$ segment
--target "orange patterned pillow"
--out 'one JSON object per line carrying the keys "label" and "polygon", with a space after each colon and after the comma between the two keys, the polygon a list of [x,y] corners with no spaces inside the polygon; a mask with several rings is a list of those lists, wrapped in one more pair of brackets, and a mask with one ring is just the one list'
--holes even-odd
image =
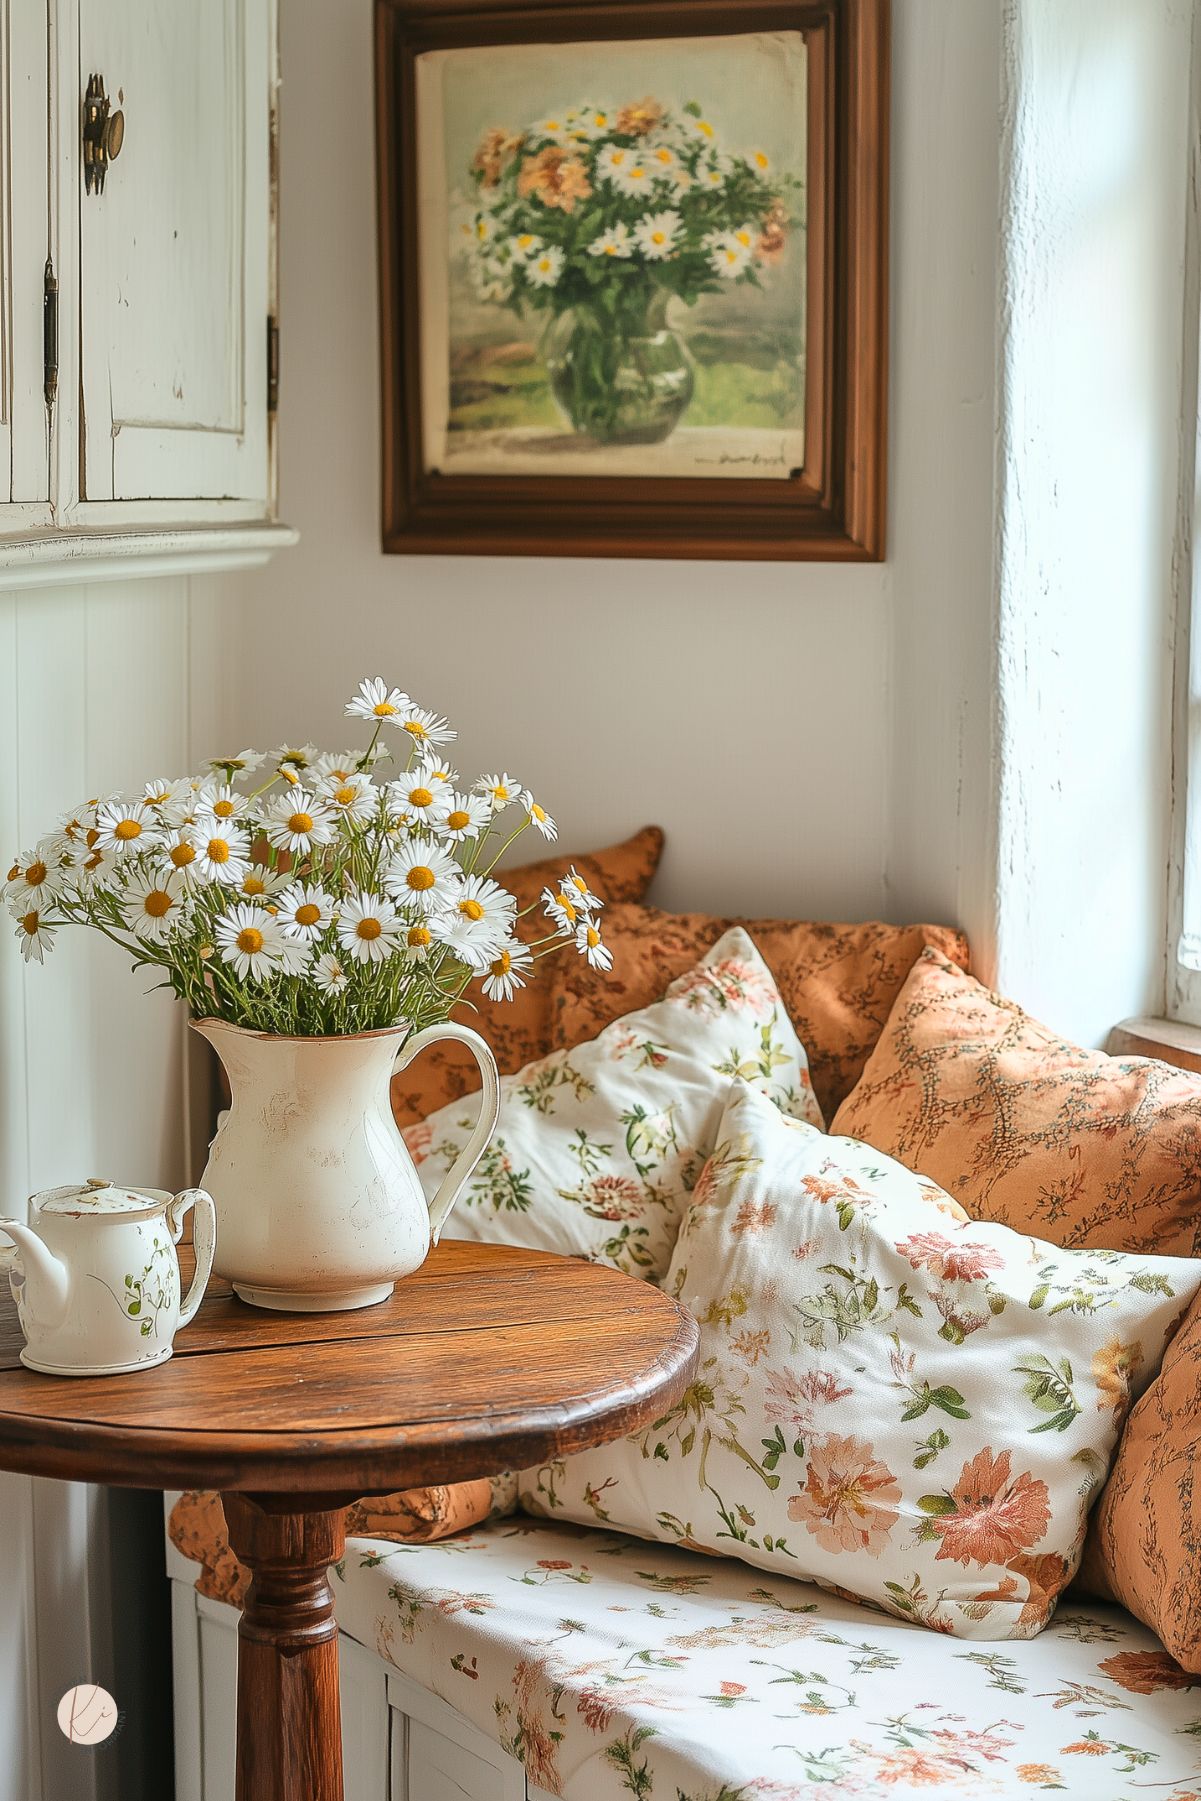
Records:
{"label": "orange patterned pillow", "polygon": [[[648,826],[620,845],[574,857],[564,854],[504,871],[504,880],[524,909],[537,901],[543,888],[559,878],[569,865],[573,865],[601,898],[610,903],[638,903],[655,875],[665,839],[661,828]],[[491,1046],[502,1075],[515,1072],[553,1049],[551,982],[544,975],[518,992],[512,1002],[489,1002],[474,985],[471,994],[473,1006],[461,1005],[454,1017],[478,1029]],[[449,1043],[432,1047],[392,1081],[391,1096],[396,1123],[403,1128],[424,1119],[429,1113],[479,1088],[478,1068],[463,1046]]]}
{"label": "orange patterned pillow", "polygon": [[1167,1649],[1189,1673],[1201,1672],[1201,1450],[1201,1298],[1196,1299],[1167,1351],[1159,1376],[1136,1404],[1123,1431],[1112,1471],[1092,1518],[1079,1585],[1122,1604],[1155,1631]]}
{"label": "orange patterned pillow", "polygon": [[816,1095],[827,1120],[857,1081],[900,987],[924,946],[931,945],[966,969],[969,951],[963,935],[946,927],[922,925],[901,928],[877,922],[834,924],[777,920],[735,920],[700,914],[673,914],[643,907],[613,906],[604,915],[605,938],[614,955],[613,972],[603,976],[577,960],[564,961],[555,971],[552,990],[555,1017],[553,1048],[569,1048],[595,1036],[615,1019],[656,1002],[674,979],[688,969],[733,925],[743,925],[770,967],[795,1028],[807,1052]]}
{"label": "orange patterned pillow", "polygon": [[1115,1058],[1069,1044],[929,949],[912,968],[859,1083],[834,1117],[831,1133],[859,1138],[940,1184],[974,1216],[1053,1240],[1057,1244],[1187,1256],[1201,1252],[1201,1078],[1152,1060]]}

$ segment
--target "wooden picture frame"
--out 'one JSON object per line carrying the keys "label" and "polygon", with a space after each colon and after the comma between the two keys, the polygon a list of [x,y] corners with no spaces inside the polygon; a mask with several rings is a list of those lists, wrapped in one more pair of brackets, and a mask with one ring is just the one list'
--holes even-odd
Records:
{"label": "wooden picture frame", "polygon": [[[390,552],[864,561],[884,556],[887,364],[887,280],[890,0],[375,0],[382,409],[383,549]],[[805,166],[803,462],[777,477],[592,473],[545,474],[443,471],[425,453],[429,386],[423,365],[419,195],[428,195],[428,155],[423,187],[419,182],[418,71],[436,61],[432,53],[512,46],[617,46],[644,40],[742,38],[755,34],[802,34],[806,61]]]}

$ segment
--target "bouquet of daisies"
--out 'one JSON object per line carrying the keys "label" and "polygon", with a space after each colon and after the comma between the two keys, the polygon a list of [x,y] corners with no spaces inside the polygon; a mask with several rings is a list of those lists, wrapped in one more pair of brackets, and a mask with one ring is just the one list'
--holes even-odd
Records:
{"label": "bouquet of daisies", "polygon": [[773,167],[770,155],[758,146],[729,149],[697,100],[677,110],[649,96],[617,107],[587,103],[532,121],[517,131],[492,127],[476,149],[470,172],[472,207],[460,226],[477,294],[485,300],[554,314],[583,306],[602,308],[616,326],[624,315],[641,310],[656,289],[689,302],[729,284],[759,285],[759,271],[779,258],[791,220],[787,196],[800,183]]}
{"label": "bouquet of daisies", "polygon": [[500,857],[527,830],[553,840],[555,823],[530,792],[506,773],[489,774],[465,787],[445,757],[456,735],[445,720],[378,678],[363,682],[345,712],[373,729],[361,752],[320,753],[310,745],[212,758],[198,775],[148,783],[140,795],[115,794],[87,802],[12,864],[4,892],[23,955],[40,963],[61,925],[88,925],[128,950],[136,966],[153,965],[194,1014],[286,1036],[347,1034],[409,1021],[417,1029],[445,1019],[476,981],[490,1000],[510,999],[529,980],[538,959],[571,945],[597,969],[612,964],[596,922],[602,903],[573,868],[541,896],[545,929],[520,931],[517,898],[492,874]]}

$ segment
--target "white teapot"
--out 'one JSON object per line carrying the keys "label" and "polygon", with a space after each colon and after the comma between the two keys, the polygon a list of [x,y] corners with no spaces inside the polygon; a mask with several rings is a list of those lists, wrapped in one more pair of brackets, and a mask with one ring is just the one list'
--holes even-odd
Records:
{"label": "white teapot", "polygon": [[[176,1330],[190,1322],[200,1303],[212,1268],[215,1240],[215,1212],[211,1196],[197,1188],[178,1193],[124,1188],[106,1180],[90,1179],[83,1186],[48,1189],[29,1198],[29,1224],[0,1218],[0,1231],[14,1241],[14,1247],[0,1246],[0,1272],[6,1269],[26,1343],[20,1359],[28,1368],[58,1375],[108,1375],[148,1368],[171,1357]],[[182,1306],[177,1250],[186,1212],[194,1206],[196,1273]]]}

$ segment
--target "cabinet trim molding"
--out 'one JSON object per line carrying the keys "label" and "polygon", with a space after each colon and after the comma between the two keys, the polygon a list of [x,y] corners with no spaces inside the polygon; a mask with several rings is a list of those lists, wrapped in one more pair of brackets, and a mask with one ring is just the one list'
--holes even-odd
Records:
{"label": "cabinet trim molding", "polygon": [[104,532],[90,529],[84,536],[61,532],[0,538],[0,591],[76,583],[201,573],[259,566],[277,551],[297,543],[299,533],[285,525],[262,523],[174,530],[166,529]]}

